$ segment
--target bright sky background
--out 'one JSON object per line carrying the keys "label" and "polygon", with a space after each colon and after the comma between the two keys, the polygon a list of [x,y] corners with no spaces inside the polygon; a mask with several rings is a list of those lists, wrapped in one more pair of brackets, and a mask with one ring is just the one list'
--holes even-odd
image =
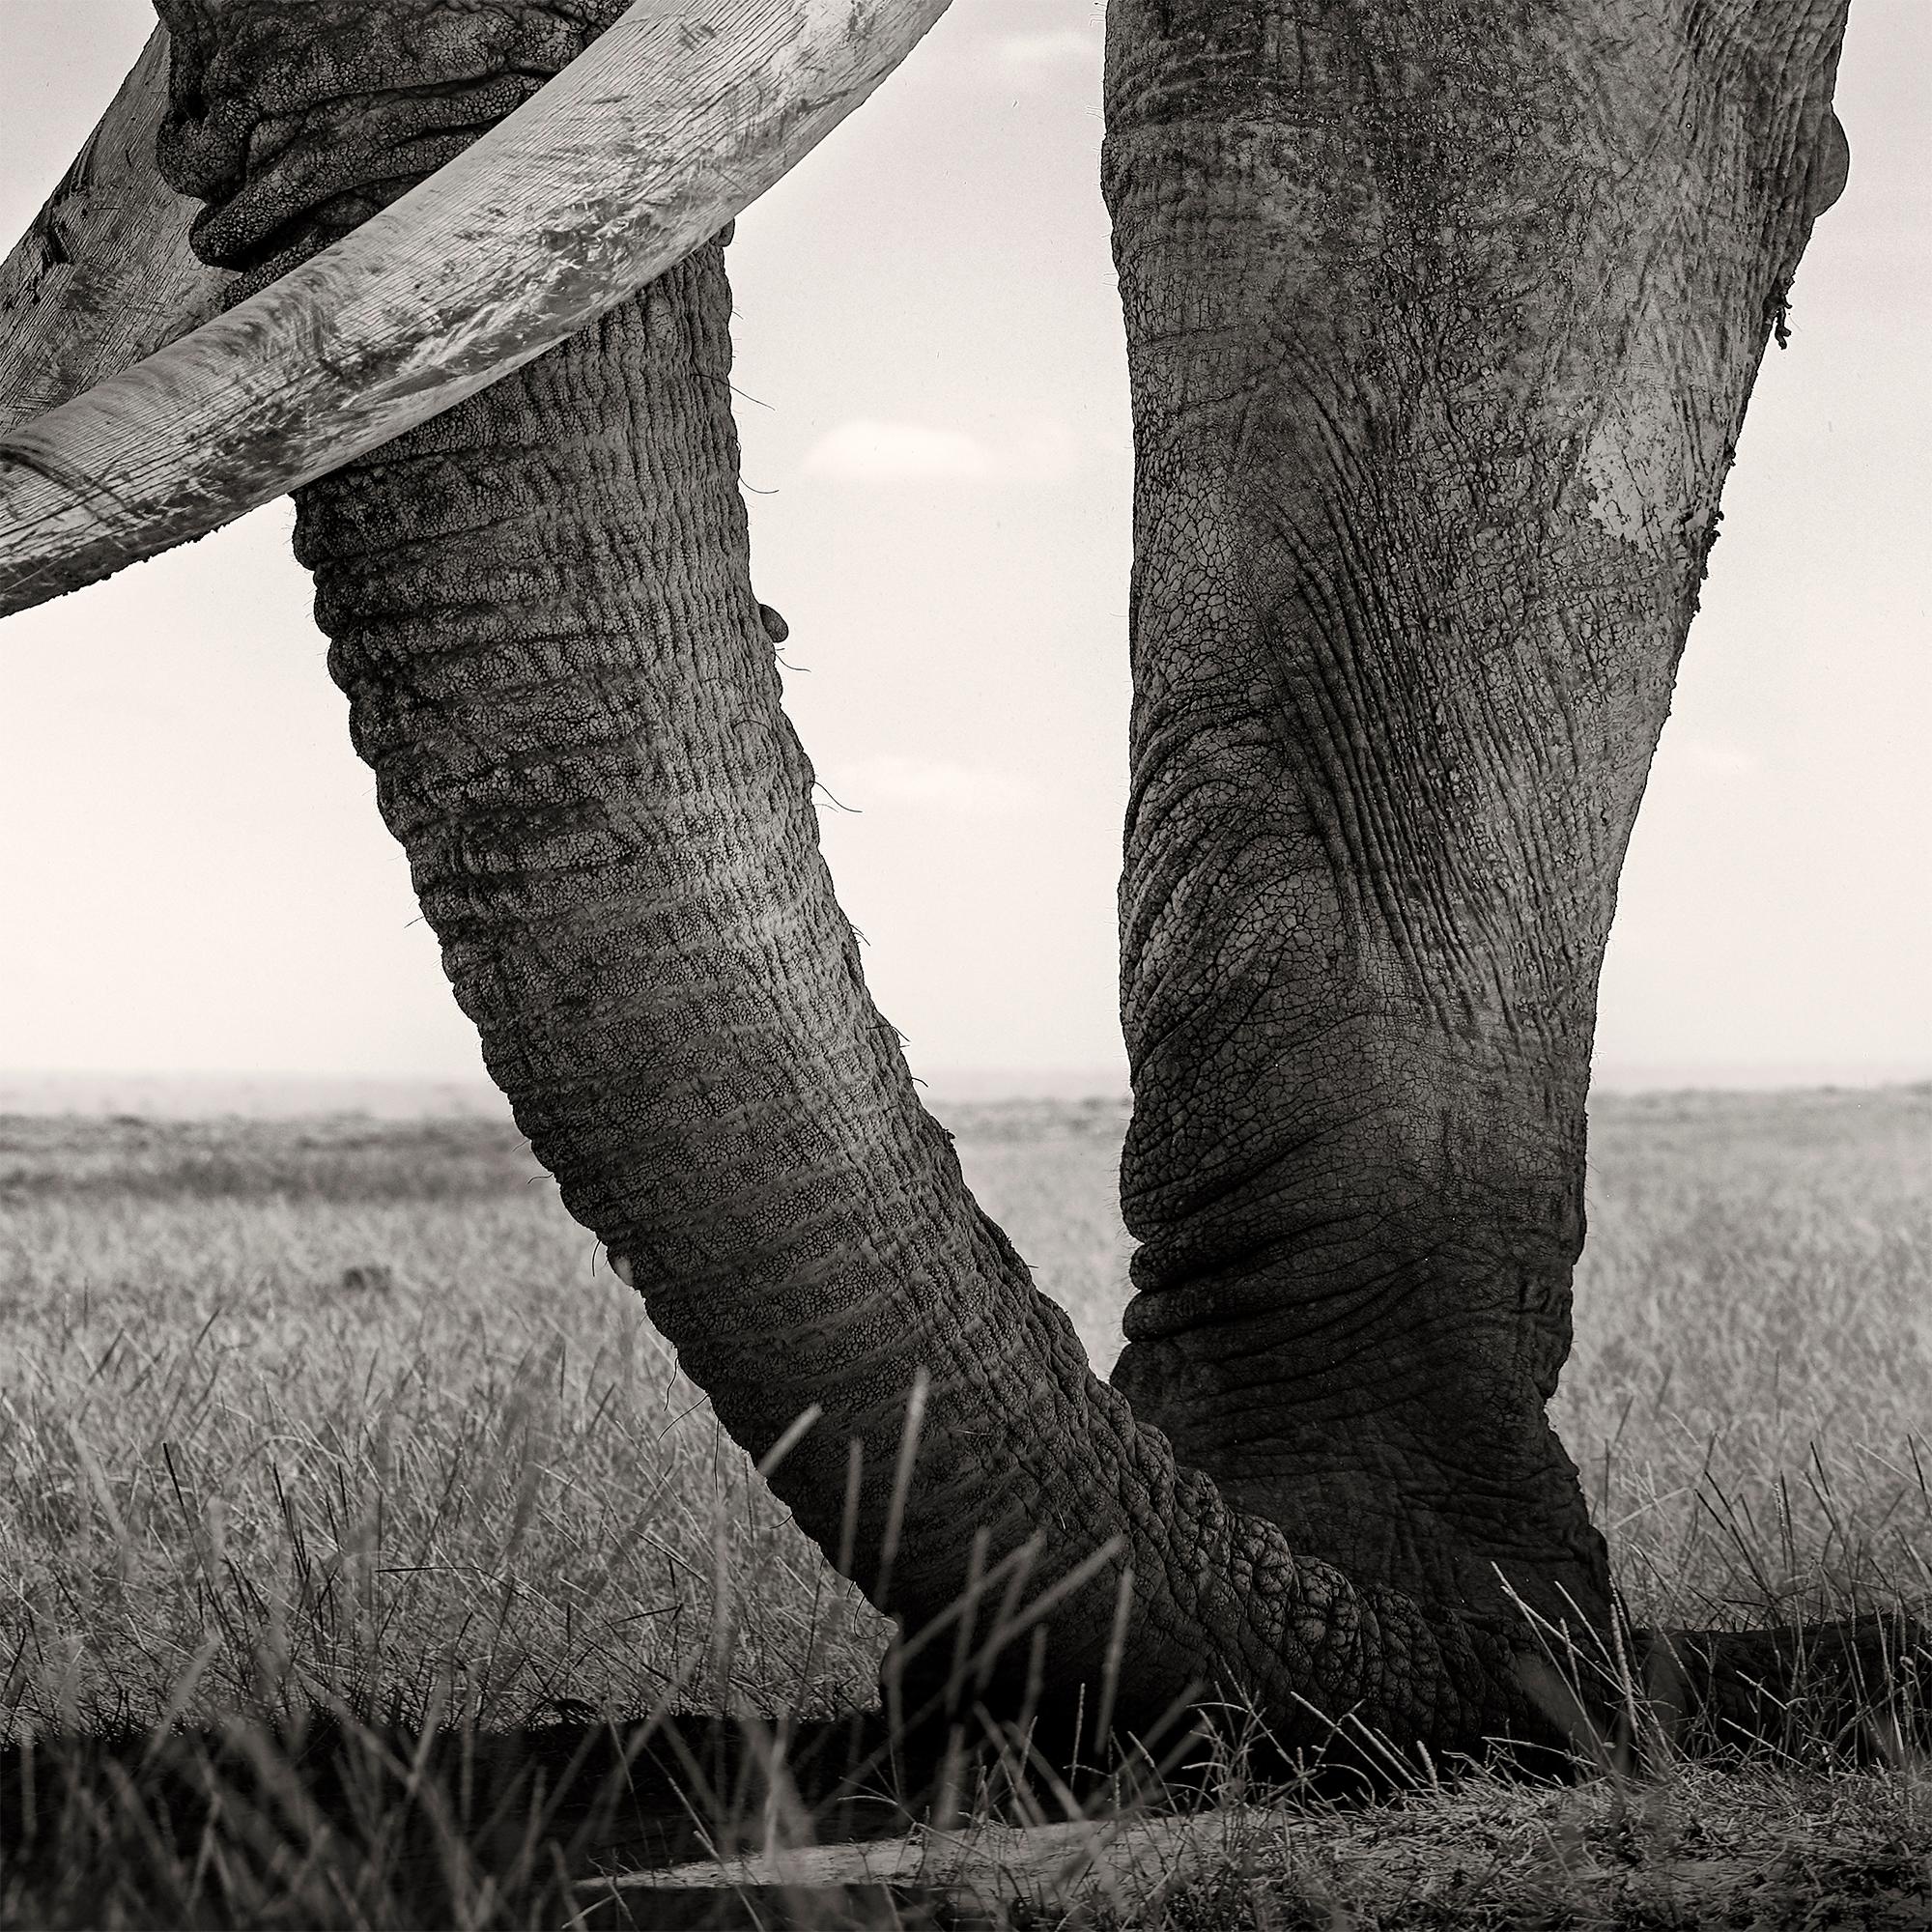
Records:
{"label": "bright sky background", "polygon": [[[738,226],[737,372],[759,593],[791,621],[789,704],[829,790],[857,815],[822,806],[826,844],[877,996],[935,1085],[1080,1086],[1120,1068],[1113,904],[1123,792],[1130,459],[1122,350],[1097,178],[1100,11],[1094,0],[961,0],[898,76]],[[1724,528],[1636,837],[1604,985],[1599,1074],[1617,1083],[1932,1075],[1932,4],[1856,0],[1838,99],[1855,156],[1849,194],[1821,224],[1795,289],[1792,348],[1769,355],[1726,500]],[[469,1076],[479,1064],[346,732],[280,503],[202,543],[6,625],[0,654],[0,1068]],[[0,225],[11,239],[31,217],[151,30],[140,0],[0,0]]]}

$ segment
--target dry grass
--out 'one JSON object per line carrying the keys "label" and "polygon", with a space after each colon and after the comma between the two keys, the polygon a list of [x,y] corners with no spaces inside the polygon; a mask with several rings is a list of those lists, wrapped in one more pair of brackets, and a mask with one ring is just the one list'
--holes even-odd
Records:
{"label": "dry grass", "polygon": [[457,1706],[495,1725],[542,1719],[556,1701],[644,1708],[674,1679],[716,1707],[842,1706],[870,1690],[881,1629],[764,1492],[656,1335],[510,1130],[480,1123],[376,1127],[355,1122],[49,1124],[15,1122],[0,1143],[0,1429],[9,1450],[0,1522],[5,1698],[15,1732],[178,1713],[191,1721],[324,1689],[365,1708],[419,1708],[431,1677],[448,1678]]}
{"label": "dry grass", "polygon": [[[161,1122],[0,1121],[0,1718],[15,1740],[107,1723],[289,1711],[316,1698],[414,1713],[432,1693],[492,1727],[649,1706],[669,1691],[696,1708],[829,1713],[869,1696],[886,1632],[766,1495],[513,1134],[489,1122]],[[1607,1099],[1594,1117],[1590,1248],[1579,1283],[1577,1351],[1557,1406],[1638,1619],[1673,1625],[1836,1612],[1930,1594],[1932,1451],[1932,1089],[1872,1094]],[[959,1108],[951,1119],[970,1178],[1107,1366],[1127,1255],[1112,1198],[1121,1107]],[[1308,1898],[1347,1924],[1347,1889],[1310,1892],[1248,1860],[1149,1903],[1147,1924],[1294,1923]],[[1762,1780],[1800,1842],[1799,1811],[1850,1803],[1923,1879],[1931,1837],[1916,1775],[1899,1769],[1804,1786],[1793,1771]],[[1693,1827],[1712,1844],[1750,1809],[1735,1779],[1718,1800],[1687,1774],[1647,1797],[1650,1844]],[[1408,1806],[1406,1833],[1451,1847],[1478,1813],[1505,1842],[1528,1801],[1497,1791]],[[1456,1915],[1455,1887],[1412,1906],[1361,1905],[1390,1924],[1520,1922]],[[1597,1793],[1560,1799],[1584,1848],[1562,1871],[1594,1871]],[[499,1898],[475,1922],[511,1922]],[[1495,1861],[1481,1902],[1497,1907]]]}
{"label": "dry grass", "polygon": [[1604,1100],[1593,1111],[1588,1242],[1577,1281],[1577,1345],[1553,1411],[1612,1545],[1618,1577],[1638,1621],[1679,1625],[1821,1615],[1932,1594],[1932,1087],[1779,1095],[1645,1096]]}

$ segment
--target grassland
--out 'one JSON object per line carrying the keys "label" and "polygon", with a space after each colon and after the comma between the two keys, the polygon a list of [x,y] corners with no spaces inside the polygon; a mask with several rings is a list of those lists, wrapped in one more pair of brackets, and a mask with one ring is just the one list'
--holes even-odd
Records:
{"label": "grassland", "polygon": [[[513,1132],[490,1122],[179,1122],[16,1117],[0,1121],[0,1716],[14,1741],[109,1724],[214,1723],[225,1712],[287,1713],[320,1695],[374,1711],[418,1712],[432,1695],[492,1727],[645,1707],[668,1693],[695,1708],[829,1714],[869,1697],[886,1631],[768,1497]],[[1556,1406],[1638,1620],[1672,1625],[1788,1619],[1932,1597],[1932,1089],[1605,1099],[1593,1111],[1589,1246],[1578,1282],[1576,1351]],[[948,1114],[969,1178],[1076,1322],[1100,1369],[1110,1362],[1128,1252],[1112,1196],[1123,1108],[1093,1105],[959,1107]],[[1882,1844],[1906,1876],[1864,1890],[1890,1910],[1932,1895],[1932,1826],[1918,1771],[1904,1763],[1851,1777],[1815,1765],[1768,1771],[1776,1800],[1641,1813],[1653,1837],[1678,1844],[1688,1817],[1711,1843],[1745,1816],[1782,1819],[1783,1840]],[[1600,1868],[1592,1831],[1629,1847],[1632,1813],[1599,1817],[1601,1792],[1548,1826],[1496,1795],[1483,1830],[1556,1845],[1554,1872]],[[1147,1923],[1230,1923],[1227,1871],[1149,1906]],[[1245,1857],[1241,1912],[1301,1910],[1268,1858]],[[1354,1908],[1330,1883],[1322,1924]]]}

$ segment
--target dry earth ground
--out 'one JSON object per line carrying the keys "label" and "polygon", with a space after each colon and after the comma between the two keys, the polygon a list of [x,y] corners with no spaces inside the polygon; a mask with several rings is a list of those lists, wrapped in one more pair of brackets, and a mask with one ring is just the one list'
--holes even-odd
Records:
{"label": "dry earth ground", "polygon": [[[317,1695],[409,1716],[433,1696],[493,1727],[646,1708],[668,1693],[693,1708],[829,1714],[869,1695],[885,1630],[766,1496],[511,1130],[488,1121],[168,1122],[19,1117],[0,1120],[0,1715],[14,1741],[98,1726],[287,1711]],[[1932,1088],[1774,1095],[1610,1096],[1593,1108],[1590,1247],[1579,1278],[1577,1349],[1556,1406],[1638,1621],[1680,1625],[1833,1614],[1931,1596]],[[1033,1880],[1043,1911],[1077,1895],[1094,1921],[1141,1924],[1932,1924],[1932,1786],[1910,1761],[1851,1772],[1822,1758],[1724,1776],[1678,1766],[1629,1791],[1603,1781],[1561,1793],[1479,1783],[1327,1822],[1244,1812],[1194,1830],[1228,1833],[1226,1857],[1189,1857],[1156,1883]],[[968,1176],[1107,1366],[1128,1252],[1112,1196],[1123,1107],[1099,1102],[950,1109]],[[43,1922],[50,1906],[17,1890],[0,1897],[10,1922]],[[474,1922],[526,1922],[506,1899],[482,1899]]]}

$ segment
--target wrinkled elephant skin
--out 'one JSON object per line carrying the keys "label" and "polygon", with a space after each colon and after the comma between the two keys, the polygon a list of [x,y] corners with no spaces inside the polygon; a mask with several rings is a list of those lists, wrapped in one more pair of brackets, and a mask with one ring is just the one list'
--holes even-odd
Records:
{"label": "wrinkled elephant skin", "polygon": [[1119,1384],[1228,1494],[1350,1568],[1440,1602],[1494,1603],[1498,1573],[1545,1614],[1604,1614],[1607,1571],[1571,1463],[1544,1417],[1570,1343],[1570,1274],[1582,1240],[1584,1113],[1596,991],[1619,869],[1717,527],[1719,498],[1767,329],[1807,235],[1812,155],[1831,143],[1830,10],[1760,7],[1714,29],[1707,11],[1591,5],[1518,11],[1470,0],[1337,7],[1115,3],[1109,47],[1106,185],[1115,219],[1140,450],[1132,611],[1135,686],[1123,922],[1123,1016],[1137,1093],[1122,1191],[1138,1250]]}

